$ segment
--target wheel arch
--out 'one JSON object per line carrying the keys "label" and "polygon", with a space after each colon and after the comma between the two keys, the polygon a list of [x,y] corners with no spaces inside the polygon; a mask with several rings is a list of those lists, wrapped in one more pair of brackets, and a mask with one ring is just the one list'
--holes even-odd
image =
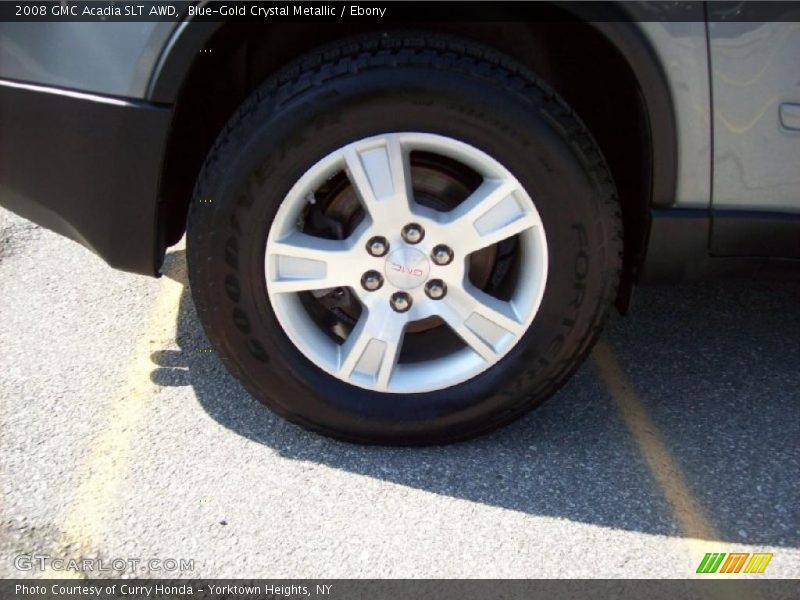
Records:
{"label": "wheel arch", "polygon": [[[625,260],[617,306],[624,311],[644,257],[649,233],[651,209],[673,206],[677,181],[677,124],[669,81],[657,53],[637,23],[619,12],[619,20],[587,21],[590,16],[568,15],[553,7],[553,18],[570,31],[569,41],[538,23],[465,24],[461,23],[417,23],[379,28],[365,24],[334,27],[324,23],[288,23],[277,25],[189,22],[177,27],[163,51],[149,85],[149,100],[174,104],[173,121],[162,172],[158,225],[162,249],[176,242],[183,233],[193,185],[207,152],[235,109],[263,79],[314,47],[355,35],[396,29],[459,35],[495,48],[527,64],[557,90],[588,124],[606,154],[619,189],[625,230]],[[600,77],[598,63],[606,69]]]}

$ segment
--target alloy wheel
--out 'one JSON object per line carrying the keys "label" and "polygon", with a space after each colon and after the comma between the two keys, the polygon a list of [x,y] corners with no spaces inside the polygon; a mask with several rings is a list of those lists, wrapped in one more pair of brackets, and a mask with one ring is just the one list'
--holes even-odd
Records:
{"label": "alloy wheel", "polygon": [[[497,363],[517,344],[535,318],[547,282],[547,244],[542,221],[529,194],[506,168],[482,150],[453,138],[425,133],[392,133],[355,141],[329,154],[312,166],[290,190],[278,211],[268,235],[265,256],[266,288],[277,319],[290,340],[309,360],[334,377],[362,388],[391,393],[430,392],[466,382]],[[439,156],[476,174],[464,198],[447,210],[421,192],[414,176],[414,155]],[[313,228],[311,214],[319,200],[319,191],[339,177],[360,204],[356,216],[335,226],[338,235],[321,234]],[[498,274],[496,257],[482,282],[471,276],[476,257],[504,244],[513,248],[513,273]],[[319,302],[330,306],[339,323],[320,316]],[[341,299],[347,297],[356,310],[343,310]],[[491,286],[492,279],[505,279],[502,285]],[[423,343],[408,343],[416,335]]]}

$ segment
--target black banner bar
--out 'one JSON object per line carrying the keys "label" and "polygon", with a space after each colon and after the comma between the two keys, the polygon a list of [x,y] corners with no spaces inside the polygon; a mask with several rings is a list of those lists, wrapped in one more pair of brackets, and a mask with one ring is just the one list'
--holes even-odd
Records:
{"label": "black banner bar", "polygon": [[487,600],[499,599],[510,600],[537,598],[553,599],[570,598],[634,599],[663,600],[758,597],[773,600],[797,598],[798,580],[765,580],[756,578],[748,580],[443,580],[216,580],[211,579],[176,580],[143,579],[117,580],[105,579],[83,580],[0,580],[0,597],[4,600],[256,600],[297,600],[310,598],[314,600],[457,600],[466,599]]}
{"label": "black banner bar", "polygon": [[616,2],[594,1],[436,1],[393,1],[341,2],[337,1],[293,2],[246,0],[214,0],[206,3],[183,1],[91,0],[85,1],[59,0],[5,0],[0,3],[0,22],[134,22],[153,21],[176,22],[188,20],[217,22],[322,21],[332,22],[357,21],[389,22],[394,23],[503,21],[512,22],[553,22],[577,19],[598,22],[641,21],[679,22],[711,20],[720,22],[769,21],[800,21],[800,2],[760,1],[738,2],[622,1]]}

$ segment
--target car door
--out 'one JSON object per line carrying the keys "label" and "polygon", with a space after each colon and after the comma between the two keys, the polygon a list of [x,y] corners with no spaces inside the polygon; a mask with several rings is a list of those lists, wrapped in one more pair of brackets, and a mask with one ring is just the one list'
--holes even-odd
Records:
{"label": "car door", "polygon": [[[759,2],[710,5],[708,28],[713,112],[712,228],[711,253],[718,256],[767,256],[800,257],[800,25],[797,5],[779,9],[776,14],[760,14]],[[754,22],[750,18],[775,19],[768,22]]]}

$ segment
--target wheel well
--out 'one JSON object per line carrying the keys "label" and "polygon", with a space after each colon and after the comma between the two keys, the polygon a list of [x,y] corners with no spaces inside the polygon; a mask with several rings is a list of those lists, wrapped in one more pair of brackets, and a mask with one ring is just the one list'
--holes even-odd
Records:
{"label": "wheel well", "polygon": [[[607,38],[591,25],[573,19],[544,23],[454,23],[414,24],[413,31],[429,34],[443,33],[461,36],[494,48],[525,64],[557,90],[584,120],[602,148],[614,176],[622,206],[625,241],[623,278],[617,305],[624,311],[643,253],[649,228],[649,210],[653,193],[652,175],[654,167],[651,121],[640,84],[627,61]],[[195,56],[176,99],[171,133],[162,174],[159,217],[160,238],[166,247],[178,241],[185,230],[187,212],[193,188],[203,162],[213,143],[235,110],[262,81],[296,57],[335,40],[371,31],[409,30],[408,26],[374,28],[369,25],[332,26],[325,23],[284,23],[277,25],[230,23],[218,28]]]}

